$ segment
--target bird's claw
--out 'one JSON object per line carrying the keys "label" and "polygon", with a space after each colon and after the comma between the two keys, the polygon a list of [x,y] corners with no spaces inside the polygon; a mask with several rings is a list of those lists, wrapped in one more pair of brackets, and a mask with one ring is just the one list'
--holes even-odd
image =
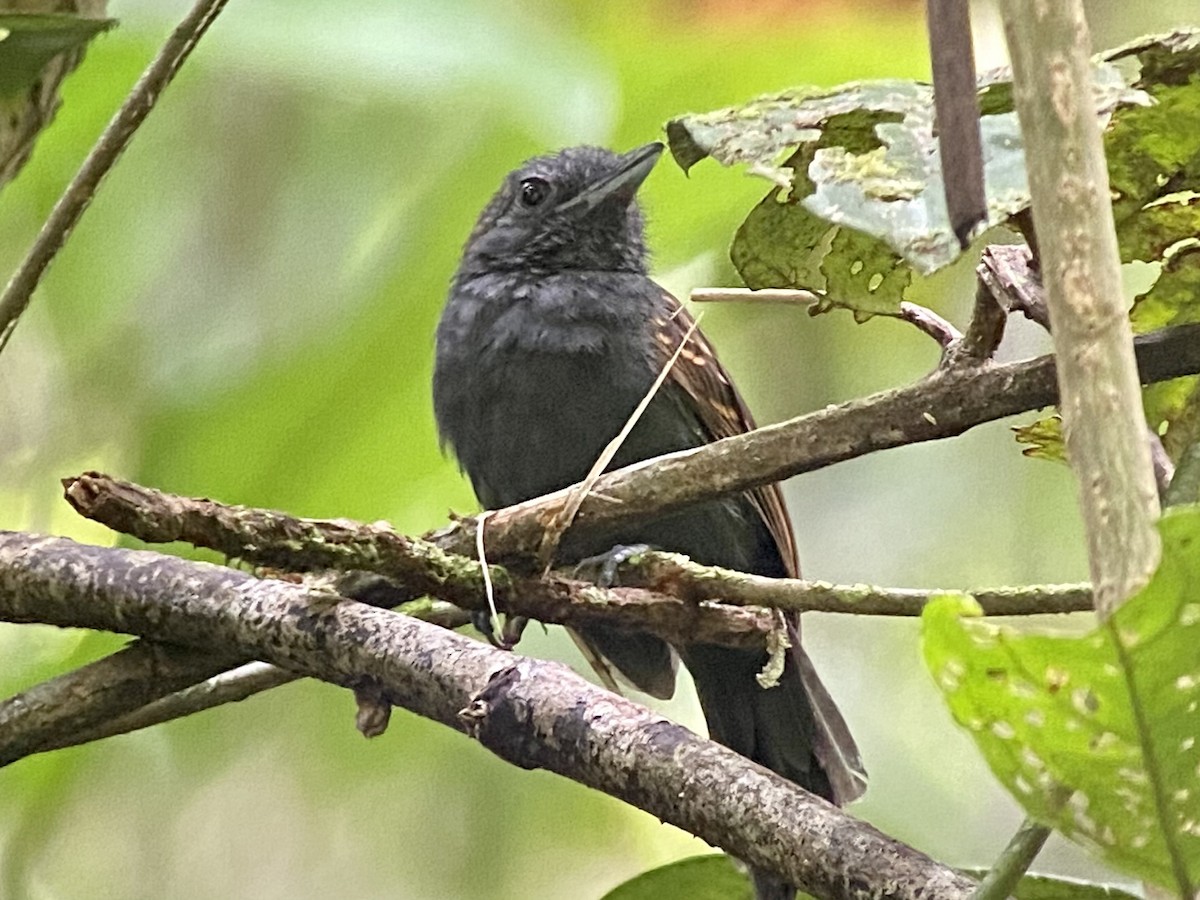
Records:
{"label": "bird's claw", "polygon": [[507,651],[513,649],[520,640],[528,620],[526,616],[505,616],[503,624],[497,636],[490,611],[481,611],[472,612],[472,624],[489,643],[495,648]]}
{"label": "bird's claw", "polygon": [[621,566],[638,555],[652,549],[648,544],[632,544],[630,545],[617,545],[605,553],[584,559],[574,567],[574,575],[578,578],[592,582],[603,588],[608,588],[620,585],[619,575]]}

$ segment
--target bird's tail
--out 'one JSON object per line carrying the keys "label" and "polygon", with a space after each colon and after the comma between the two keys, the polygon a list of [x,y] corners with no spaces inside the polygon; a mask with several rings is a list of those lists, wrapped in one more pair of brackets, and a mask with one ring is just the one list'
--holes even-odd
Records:
{"label": "bird's tail", "polygon": [[[680,653],[694,680],[712,738],[839,806],[853,801],[865,791],[866,774],[849,729],[794,633],[784,670],[777,686],[763,689],[755,679],[766,661],[765,653],[703,644],[685,647]],[[757,900],[791,900],[797,890],[767,871],[752,870]]]}

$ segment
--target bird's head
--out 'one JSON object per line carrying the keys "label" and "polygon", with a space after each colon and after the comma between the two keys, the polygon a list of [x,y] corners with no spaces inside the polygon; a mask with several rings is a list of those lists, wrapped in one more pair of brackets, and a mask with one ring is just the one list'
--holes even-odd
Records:
{"label": "bird's head", "polygon": [[634,196],[663,151],[662,144],[652,143],[621,154],[591,146],[574,147],[531,159],[509,175],[481,215],[467,243],[460,272],[467,275],[510,270],[554,272],[576,270],[646,273],[647,269],[642,217]]}

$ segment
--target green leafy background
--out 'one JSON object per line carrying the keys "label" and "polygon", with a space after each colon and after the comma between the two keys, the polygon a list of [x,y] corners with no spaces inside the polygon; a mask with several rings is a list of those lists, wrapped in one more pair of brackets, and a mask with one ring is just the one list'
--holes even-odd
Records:
{"label": "green leafy background", "polygon": [[[111,534],[74,516],[60,500],[57,478],[93,467],[171,490],[314,515],[385,519],[417,533],[475,508],[468,487],[438,451],[429,403],[432,331],[462,241],[503,172],[546,147],[586,141],[626,147],[660,136],[662,122],[685,111],[721,108],[791,84],[928,76],[922,8],[914,2],[783,5],[718,2],[421,2],[231,3],[111,177],[0,358],[0,524],[109,543]],[[517,771],[453,732],[400,712],[386,735],[368,743],[353,730],[353,700],[335,688],[301,682],[256,699],[151,731],[21,762],[0,772],[0,896],[129,898],[332,897],[598,897],[642,870],[705,850],[700,842],[607,798],[547,774]],[[1001,422],[942,445],[905,449],[807,476],[787,485],[806,573],[828,579],[944,587],[1076,579],[1086,574],[1068,471],[1021,464]],[[919,661],[916,623],[809,618],[806,640],[856,732],[874,780],[855,813],[952,864],[986,864],[1021,815],[947,716]],[[762,420],[769,422],[920,376],[936,362],[936,347],[906,325],[749,307],[710,309],[704,324]],[[0,270],[10,271],[103,124],[188,4],[129,0],[108,10],[122,26],[93,40],[82,68],[64,83],[64,105],[18,180],[0,194]],[[664,164],[644,189],[658,276],[672,290],[738,282],[726,255],[734,230],[762,194],[761,182],[709,165],[685,176]],[[120,640],[43,628],[0,627],[0,689],[9,694],[112,649]],[[1189,5],[1128,13],[1095,3],[1098,46],[1171,24]],[[946,296],[938,308],[964,322],[971,300],[969,273],[951,269],[913,288]],[[1059,841],[1042,856],[1041,869],[1092,878],[1098,864]],[[560,632],[531,629],[524,650],[583,664]],[[1035,329],[1014,325],[1012,354],[1040,352],[1047,345]],[[703,724],[689,686],[668,712],[700,729]],[[999,38],[982,23],[980,66],[995,64]]]}

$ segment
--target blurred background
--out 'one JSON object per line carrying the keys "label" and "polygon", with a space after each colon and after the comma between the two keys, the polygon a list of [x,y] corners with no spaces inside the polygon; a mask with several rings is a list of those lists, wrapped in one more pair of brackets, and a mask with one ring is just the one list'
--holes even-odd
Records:
{"label": "blurred background", "polygon": [[[468,486],[438,450],[429,398],[433,330],[462,242],[502,175],[530,154],[585,141],[622,149],[660,137],[664,120],[794,85],[883,77],[928,78],[923,6],[911,0],[776,2],[725,0],[481,0],[432,4],[416,0],[231,2],[104,187],[0,359],[0,528],[40,530],[108,544],[113,535],[74,516],[61,500],[57,479],[91,467],[171,491],[313,515],[382,519],[416,534],[476,508]],[[647,815],[555,776],[513,769],[461,735],[398,711],[387,734],[369,743],[355,731],[349,693],[309,681],[150,731],[26,760],[0,772],[0,898],[594,898],[641,870],[707,847]],[[797,479],[786,485],[807,576],[829,580],[950,588],[1081,579],[1087,570],[1067,468],[1023,459],[1003,422],[951,442],[892,451]],[[808,615],[805,628],[812,654],[855,731],[874,781],[855,814],[952,865],[987,865],[1021,819],[942,707],[919,658],[917,623]],[[916,379],[936,363],[936,347],[909,327],[883,319],[856,326],[847,314],[811,318],[791,308],[710,308],[704,325],[761,421],[773,421]],[[188,4],[179,0],[113,0],[121,28],[98,39],[64,90],[64,106],[22,175],[0,195],[0,271],[10,272],[99,131]],[[659,280],[682,296],[693,286],[738,284],[725,250],[742,217],[770,186],[705,162],[688,178],[665,160],[643,189]],[[8,695],[119,646],[120,638],[0,624],[0,688]],[[1196,19],[1193,0],[1140,4],[1090,3],[1097,49]],[[971,304],[970,266],[921,284],[922,299],[964,325]],[[1035,868],[1075,876],[1107,877],[1084,853],[1054,842]],[[979,68],[1005,62],[994,8],[975,4]],[[584,665],[562,632],[531,628],[522,651]],[[1043,351],[1042,335],[1015,322],[1002,352],[1018,357]],[[699,730],[704,727],[686,678],[668,713]]]}

